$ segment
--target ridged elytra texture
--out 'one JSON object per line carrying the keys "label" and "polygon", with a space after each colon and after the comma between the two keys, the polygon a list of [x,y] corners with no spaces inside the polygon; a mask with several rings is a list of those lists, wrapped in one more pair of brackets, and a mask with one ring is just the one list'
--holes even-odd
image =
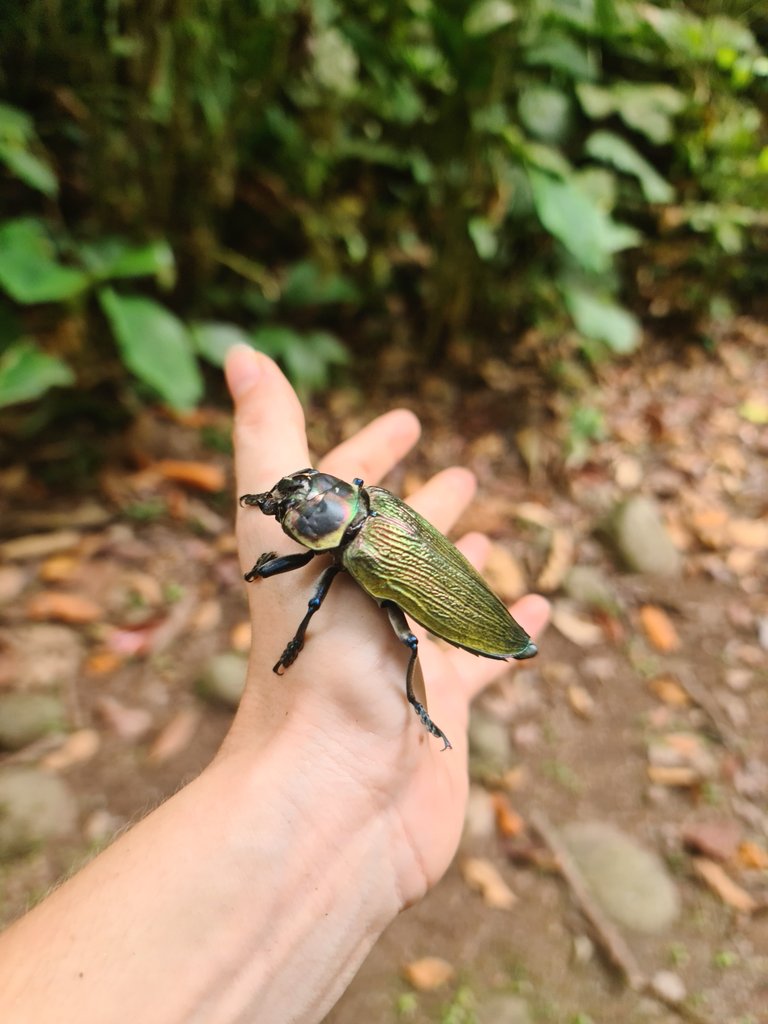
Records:
{"label": "ridged elytra texture", "polygon": [[433,634],[459,647],[484,656],[501,659],[518,656],[530,646],[530,638],[514,620],[501,601],[456,547],[411,507],[383,488],[367,487],[372,515],[344,549],[341,562],[351,576],[377,601],[392,601]]}

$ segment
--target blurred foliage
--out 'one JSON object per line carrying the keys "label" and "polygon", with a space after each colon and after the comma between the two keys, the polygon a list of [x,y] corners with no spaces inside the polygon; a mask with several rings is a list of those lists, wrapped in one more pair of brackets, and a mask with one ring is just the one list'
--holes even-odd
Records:
{"label": "blurred foliage", "polygon": [[278,357],[304,393],[326,385],[333,367],[400,338],[434,363],[457,337],[474,353],[512,354],[514,339],[534,327],[542,344],[568,331],[589,357],[631,352],[640,339],[640,316],[705,318],[760,295],[768,263],[768,17],[759,3],[603,0],[165,0],[5,0],[0,27],[0,196],[9,215],[0,224],[0,287],[10,302],[0,313],[0,405],[37,398],[47,387],[122,378],[125,370],[173,406],[193,406],[204,392],[199,358],[218,364],[231,341],[244,340]]}

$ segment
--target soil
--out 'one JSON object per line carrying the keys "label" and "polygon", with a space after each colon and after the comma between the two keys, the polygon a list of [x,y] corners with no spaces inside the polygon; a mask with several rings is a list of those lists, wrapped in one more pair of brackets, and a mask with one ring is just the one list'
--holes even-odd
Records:
{"label": "soil", "polygon": [[[393,358],[369,389],[339,388],[309,412],[313,446],[319,452],[396,403],[412,407],[424,421],[423,443],[387,484],[404,494],[445,464],[464,463],[477,472],[480,495],[460,528],[486,530],[505,554],[493,583],[508,597],[545,581],[564,628],[549,627],[537,658],[481,699],[480,712],[503,720],[512,742],[510,760],[497,775],[473,762],[474,786],[503,794],[521,820],[520,829],[490,829],[465,841],[456,862],[433,892],[390,926],[325,1024],[401,1021],[486,1024],[490,996],[522,997],[531,1020],[573,1024],[692,1020],[723,1024],[768,1023],[768,544],[768,337],[758,324],[742,319],[725,330],[712,352],[670,343],[650,345],[631,362],[601,367],[597,386],[551,385],[527,368],[518,377],[491,361],[480,368],[483,386],[426,374],[405,394],[403,365]],[[5,537],[78,533],[74,548],[0,560],[18,576],[18,592],[0,608],[0,688],[22,685],[13,638],[40,614],[39,593],[64,591],[100,605],[101,612],[84,621],[63,618],[83,649],[84,671],[72,676],[65,693],[71,730],[95,729],[101,744],[89,759],[60,769],[77,796],[83,832],[73,842],[55,842],[0,867],[1,920],[7,923],[99,843],[100,820],[121,828],[170,794],[211,759],[227,729],[232,711],[199,699],[199,667],[218,652],[244,649],[246,610],[231,533],[232,462],[224,449],[229,413],[213,409],[183,422],[148,411],[114,447],[94,486],[65,494],[48,473],[63,450],[30,452],[0,475],[0,509]],[[682,895],[683,915],[662,935],[624,934],[645,975],[668,969],[682,978],[689,997],[677,1010],[631,989],[609,960],[530,822],[542,811],[552,824],[596,820],[613,823],[663,858]],[[680,575],[664,578],[629,572],[604,531],[607,516],[634,493],[652,497],[683,559]],[[465,882],[459,864],[468,853],[490,859],[518,897],[512,910],[490,908]],[[454,977],[433,991],[415,991],[403,977],[404,965],[437,955],[454,967]],[[613,598],[602,607],[567,589],[571,565],[592,566]],[[694,867],[693,853],[710,860],[753,901],[749,913],[730,892],[705,883]],[[723,832],[735,826],[740,841],[724,855],[685,839],[704,821]],[[50,737],[0,757],[0,763],[40,763],[63,739]],[[194,460],[215,472],[209,479],[183,479],[161,459]],[[673,758],[654,773],[653,744],[671,743]],[[190,729],[175,739],[167,730],[181,710],[189,713]],[[144,731],[132,734],[127,709],[147,712]],[[648,605],[660,610],[662,627],[642,615]],[[79,523],[86,501],[101,514]],[[669,737],[692,736],[683,752]],[[156,743],[164,735],[170,752],[159,756]]]}

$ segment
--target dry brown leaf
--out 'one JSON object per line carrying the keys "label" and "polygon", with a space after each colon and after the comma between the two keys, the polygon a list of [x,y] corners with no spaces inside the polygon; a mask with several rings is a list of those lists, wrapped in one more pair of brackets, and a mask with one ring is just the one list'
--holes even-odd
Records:
{"label": "dry brown leaf", "polygon": [[498,909],[510,909],[517,901],[517,897],[509,887],[493,863],[485,858],[465,858],[461,864],[461,872],[465,882],[471,888],[481,893],[483,899],[487,906]]}
{"label": "dry brown leaf", "polygon": [[453,966],[447,961],[439,957],[427,956],[406,964],[402,968],[404,977],[411,986],[420,991],[433,991],[452,979],[455,972]]}
{"label": "dry brown leaf", "polygon": [[654,648],[663,653],[670,653],[679,649],[681,645],[679,637],[671,620],[664,610],[655,605],[645,605],[640,608],[640,615],[641,623],[648,639]]}
{"label": "dry brown leaf", "polygon": [[89,598],[74,593],[55,591],[41,591],[35,595],[26,603],[26,613],[29,618],[38,621],[51,620],[74,624],[86,624],[98,621],[104,617],[104,610],[97,604]]}
{"label": "dry brown leaf", "polygon": [[92,652],[88,657],[85,663],[84,670],[86,675],[91,676],[98,676],[107,674],[117,670],[123,662],[123,657],[115,651],[104,649],[100,649]]}
{"label": "dry brown leaf", "polygon": [[165,725],[152,744],[147,755],[147,759],[150,763],[159,764],[169,760],[188,747],[199,725],[202,716],[199,707],[188,707],[179,710],[169,722]]}
{"label": "dry brown leaf", "polygon": [[595,707],[595,703],[593,698],[587,689],[582,686],[573,684],[567,688],[568,700],[573,710],[582,717],[589,718],[594,714]]}
{"label": "dry brown leaf", "polygon": [[57,531],[19,537],[0,543],[0,557],[14,561],[26,560],[48,556],[60,552],[69,550],[77,546],[81,539],[81,535],[73,530],[61,530]]}
{"label": "dry brown leaf", "polygon": [[528,588],[524,572],[518,560],[503,546],[499,544],[492,544],[483,569],[484,574],[492,590],[504,600],[510,602],[515,600],[524,594]]}
{"label": "dry brown leaf", "polygon": [[749,893],[730,878],[719,864],[707,858],[701,857],[693,857],[693,866],[697,873],[720,898],[727,905],[743,913],[751,913],[758,907],[758,903]]}
{"label": "dry brown leaf", "polygon": [[688,694],[674,674],[670,673],[662,673],[649,680],[648,686],[652,693],[664,703],[672,707],[688,707],[692,702]]}
{"label": "dry brown leaf", "polygon": [[250,620],[244,620],[233,627],[230,633],[230,644],[233,649],[238,652],[245,653],[250,650],[252,632]]}
{"label": "dry brown leaf", "polygon": [[152,466],[164,479],[183,484],[208,492],[215,492],[222,491],[226,485],[226,474],[221,467],[205,462],[189,460],[163,459],[156,461]]}
{"label": "dry brown leaf", "polygon": [[722,861],[729,860],[737,852],[743,831],[741,826],[735,819],[720,817],[702,821],[694,821],[684,825],[681,831],[681,838],[686,848],[707,858]]}
{"label": "dry brown leaf", "polygon": [[61,746],[44,757],[41,762],[41,766],[48,770],[58,772],[73,766],[85,763],[93,758],[100,748],[101,740],[100,734],[95,729],[81,729],[69,735]]}
{"label": "dry brown leaf", "polygon": [[554,514],[544,505],[534,502],[521,502],[514,506],[513,511],[516,517],[524,521],[543,528],[551,530],[555,528],[556,524],[556,520]]}
{"label": "dry brown leaf", "polygon": [[40,566],[38,572],[40,579],[47,583],[60,583],[70,581],[80,564],[80,560],[71,554],[57,554],[47,558]]}
{"label": "dry brown leaf", "polygon": [[762,846],[751,840],[744,840],[739,846],[737,851],[738,859],[743,866],[750,869],[764,870],[768,870],[768,851]]}
{"label": "dry brown leaf", "polygon": [[497,829],[500,835],[507,837],[515,837],[521,834],[525,829],[524,819],[515,811],[505,794],[499,791],[492,793],[491,798],[496,820]]}
{"label": "dry brown leaf", "polygon": [[753,520],[745,519],[735,519],[728,522],[728,536],[730,543],[735,546],[762,551],[768,549],[768,519]]}
{"label": "dry brown leaf", "polygon": [[565,638],[581,647],[593,646],[602,642],[603,638],[602,630],[593,622],[578,615],[562,602],[557,602],[554,607],[552,613],[552,623]]}
{"label": "dry brown leaf", "polygon": [[149,711],[144,708],[128,707],[113,697],[104,694],[97,701],[96,708],[105,723],[122,739],[133,742],[140,740],[152,728],[152,717]]}
{"label": "dry brown leaf", "polygon": [[669,787],[692,787],[699,784],[702,778],[699,772],[694,768],[683,766],[649,765],[646,770],[650,781],[658,785]]}
{"label": "dry brown leaf", "polygon": [[193,631],[208,632],[216,628],[220,623],[222,619],[222,608],[219,600],[212,598],[202,602],[191,618],[190,625]]}
{"label": "dry brown leaf", "polygon": [[537,588],[544,592],[551,592],[559,588],[573,564],[575,547],[573,537],[571,533],[562,529],[555,529],[552,533],[550,548],[546,563],[537,581]]}

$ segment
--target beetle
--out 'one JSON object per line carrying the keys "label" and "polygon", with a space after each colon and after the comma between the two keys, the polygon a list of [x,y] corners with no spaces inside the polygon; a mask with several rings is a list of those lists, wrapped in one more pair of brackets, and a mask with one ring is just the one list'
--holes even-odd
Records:
{"label": "beetle", "polygon": [[272,670],[279,675],[293,663],[304,646],[307,627],[324,600],[335,577],[344,570],[386,611],[397,638],[411,651],[406,673],[406,697],[428,731],[450,748],[450,742],[415,696],[413,682],[418,653],[418,640],[407,624],[406,614],[437,637],[477,655],[495,659],[526,659],[535,656],[538,647],[458,549],[413,508],[384,488],[364,485],[359,477],[351,483],[309,467],[281,478],[270,491],[240,497],[241,507],[255,506],[279,522],[284,532],[308,550],[280,556],[273,551],[263,553],[243,579],[248,583],[305,567],[316,555],[329,554],[333,561],[321,573],[303,619]]}

